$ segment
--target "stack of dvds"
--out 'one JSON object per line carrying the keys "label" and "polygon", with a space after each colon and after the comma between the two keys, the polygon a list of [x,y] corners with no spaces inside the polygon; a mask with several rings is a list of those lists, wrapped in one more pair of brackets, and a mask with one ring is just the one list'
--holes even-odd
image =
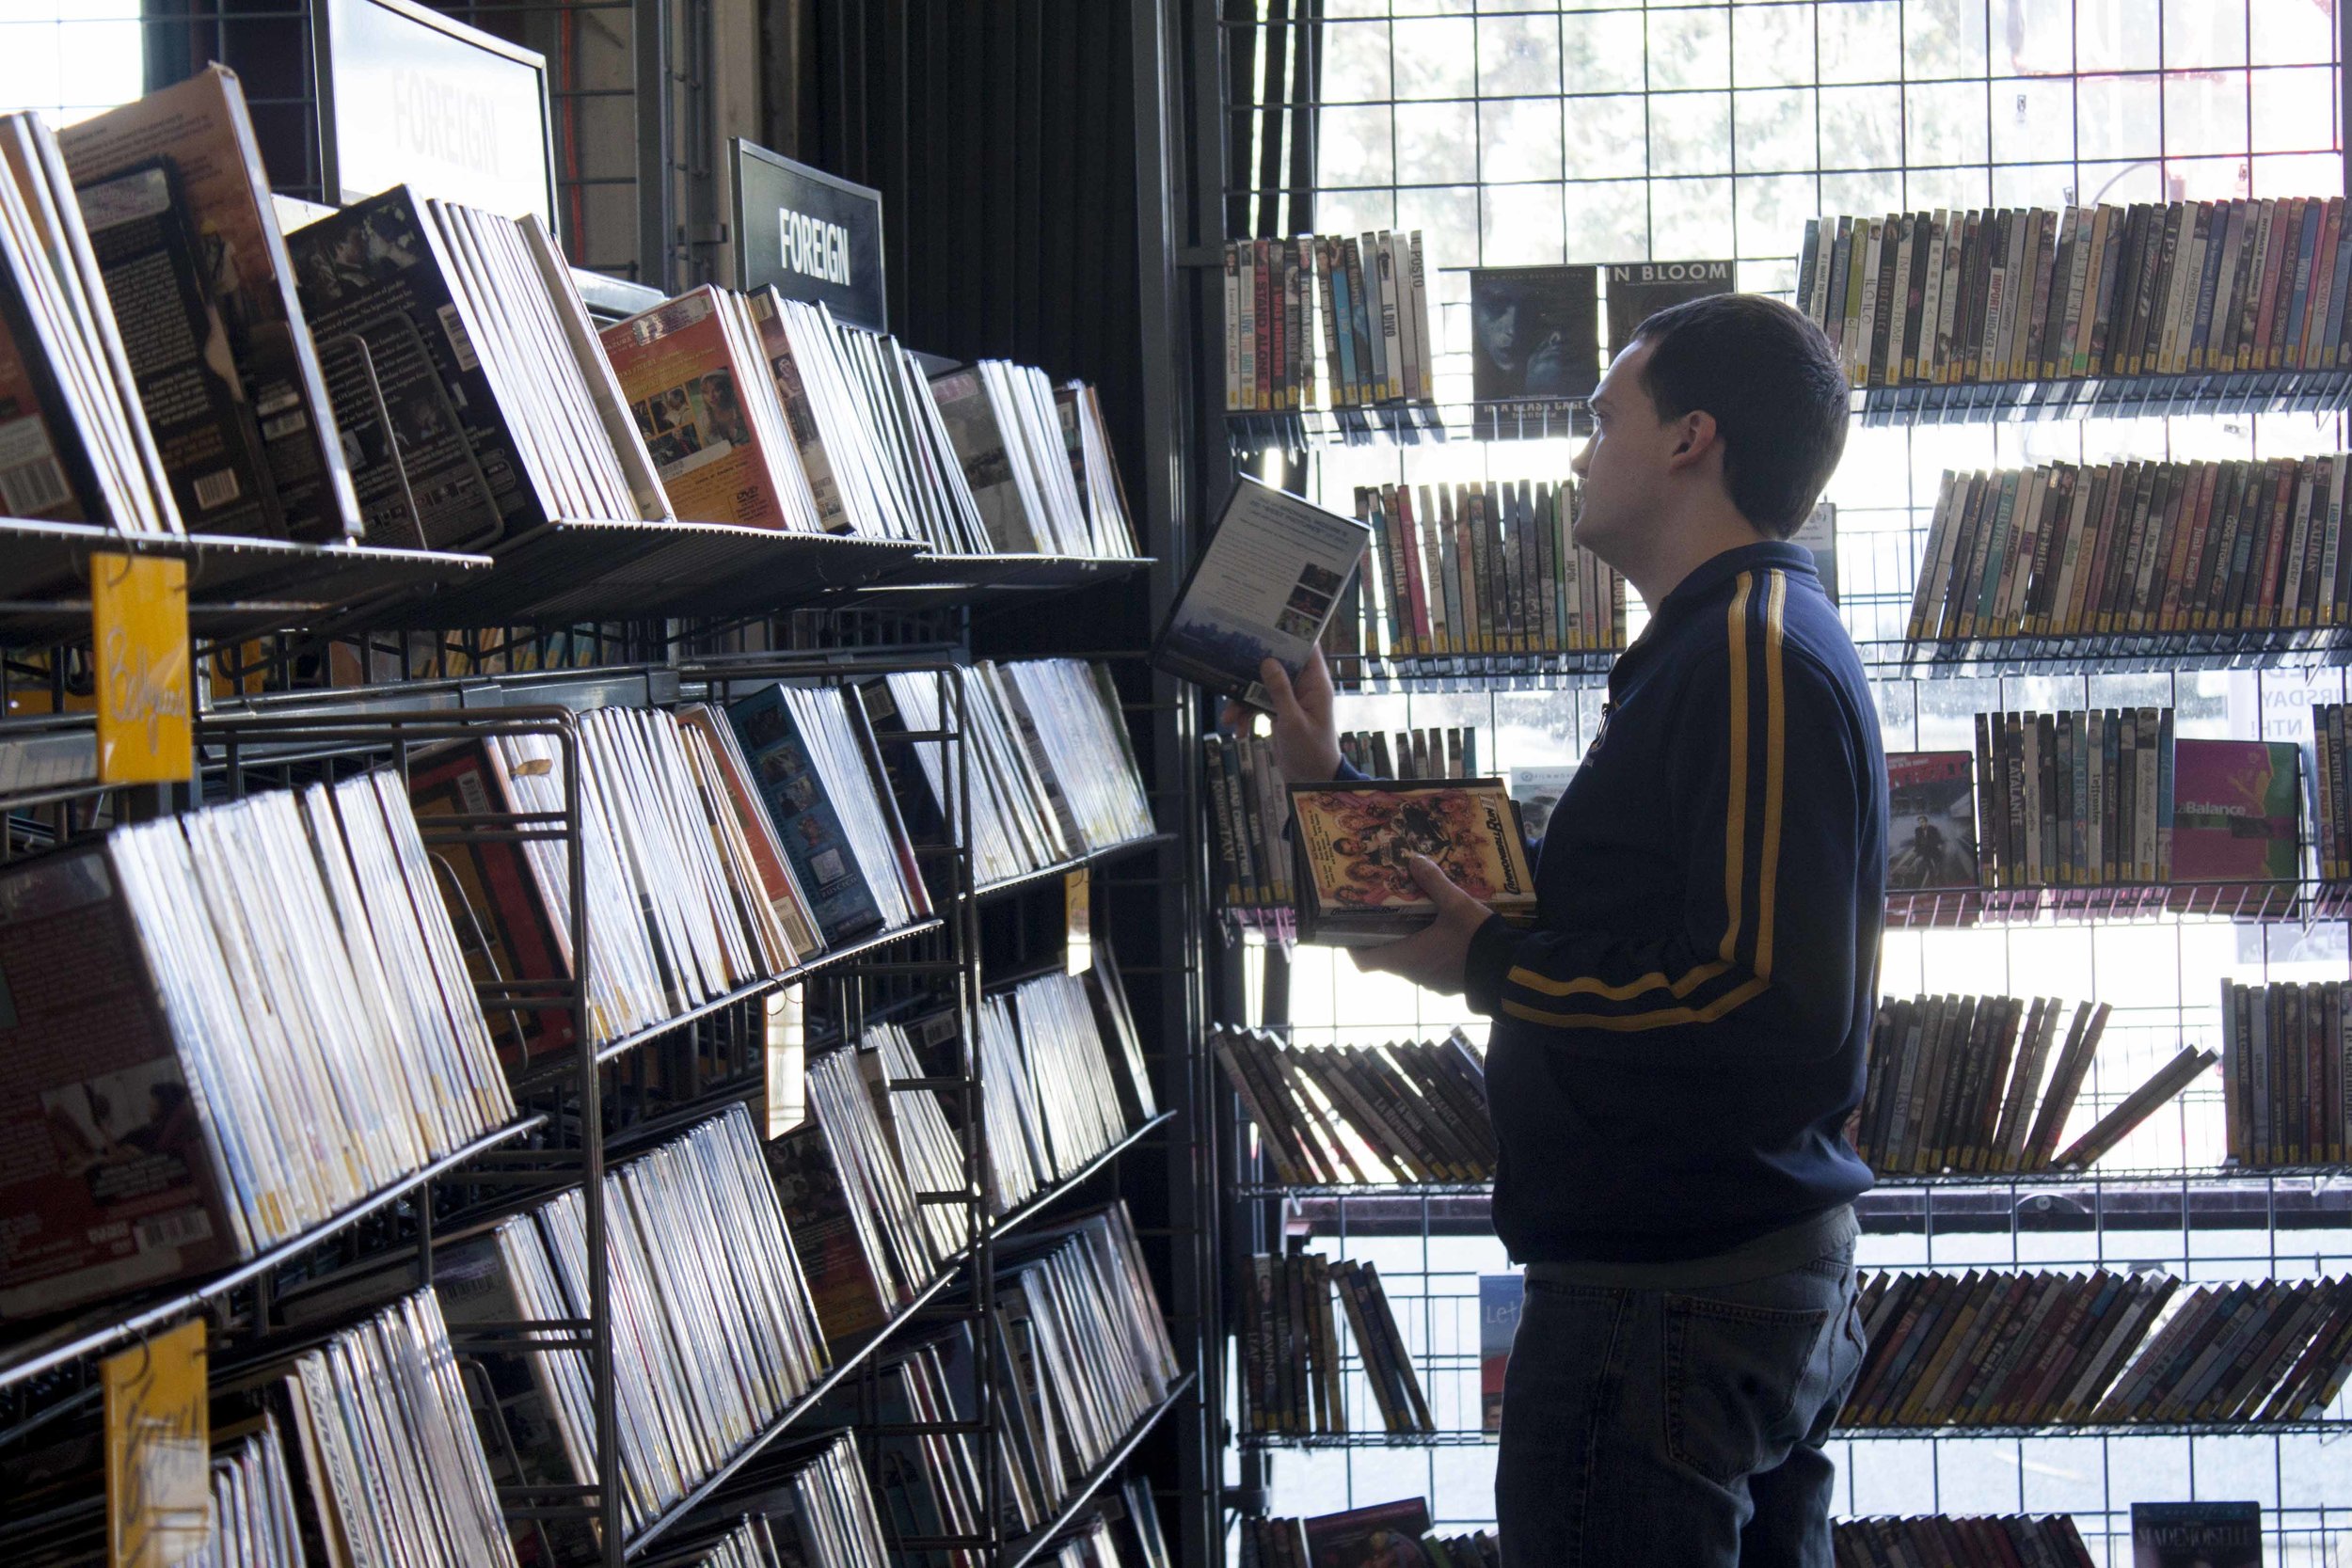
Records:
{"label": "stack of dvds", "polygon": [[[2187,879],[2201,857],[2188,840],[2204,830],[2197,805],[2215,790],[2251,783],[2247,766],[2258,766],[2264,776],[2253,800],[2267,799],[2272,754],[2263,743],[2174,741],[2172,709],[2127,708],[2051,713],[1981,712],[1976,718],[1979,884],[1996,889],[2092,889]],[[2292,879],[2296,816],[2290,797],[2284,876]],[[2286,786],[2292,791],[2295,777],[2291,746]]]}
{"label": "stack of dvds", "polygon": [[[1436,352],[1421,232],[1383,231],[1357,236],[1315,236],[1230,242],[1225,248],[1226,404],[1229,413],[1294,413],[1315,405],[1351,411],[1382,404],[1433,404]],[[1319,336],[1325,366],[1320,398],[1316,387],[1316,343]]]}
{"label": "stack of dvds", "polygon": [[767,384],[777,395],[823,531],[928,541],[933,549],[976,549],[980,536],[977,511],[919,368],[895,340],[845,327],[821,304],[787,300],[771,287],[744,298],[768,370]]}
{"label": "stack of dvds", "polygon": [[2047,1564],[2051,1568],[2093,1568],[2094,1561],[2072,1517],[2068,1514],[1936,1515],[1840,1519],[1832,1525],[1833,1554],[1838,1568],[1910,1568],[1911,1564],[1931,1561],[1959,1565]]}
{"label": "stack of dvds", "polygon": [[240,1379],[247,1393],[277,1417],[288,1448],[303,1456],[297,1509],[307,1515],[303,1536],[349,1543],[373,1561],[410,1563],[428,1568],[514,1568],[516,1560],[482,1446],[467,1418],[467,1396],[447,1327],[432,1291],[421,1291],[393,1304],[285,1367]]}
{"label": "stack of dvds", "polygon": [[822,531],[826,522],[803,467],[751,311],[743,295],[707,284],[603,329],[600,342],[675,513],[694,520],[803,532]]}
{"label": "stack of dvds", "polygon": [[[641,1030],[787,969],[807,955],[814,926],[788,876],[781,900],[769,873],[783,868],[771,850],[764,867],[746,832],[747,764],[707,716],[688,722],[665,711],[612,707],[582,713],[578,720],[585,919],[595,958],[586,974],[592,1039],[603,1042]],[[477,838],[446,847],[444,890],[480,981],[548,980],[570,976],[570,883],[566,845],[543,837],[521,842]],[[564,752],[551,737],[495,735],[444,743],[421,752],[411,767],[411,799],[426,817],[565,811]],[[576,1028],[566,1012],[516,1014],[500,1042],[510,1063],[535,1062],[569,1048]],[[788,921],[778,909],[798,903]]]}
{"label": "stack of dvds", "polygon": [[8,1133],[25,1154],[0,1187],[0,1318],[18,1320],[233,1262],[302,1232],[512,1118],[516,1110],[448,920],[434,898],[427,853],[395,777],[381,772],[119,828],[98,842],[11,867],[0,886],[0,975],[12,1001],[0,1038],[13,1112]]}
{"label": "stack of dvds", "polygon": [[153,439],[97,256],[54,134],[30,111],[0,116],[8,178],[0,176],[0,264],[7,286],[0,291],[0,363],[7,367],[0,393],[12,412],[9,451],[0,472],[0,512],[18,518],[103,524],[128,535],[175,534],[183,531],[177,499]]}
{"label": "stack of dvds", "polygon": [[2053,464],[2027,469],[1943,474],[1924,546],[1906,632],[1914,643],[1968,644],[2010,640],[2240,631],[2307,634],[2342,625],[2352,590],[2352,553],[2342,549],[2345,481],[2352,454],[2256,461]]}
{"label": "stack of dvds", "polygon": [[2343,1164],[2352,1136],[2352,1035],[2345,1026],[2345,982],[2248,986],[2222,982],[2223,1074],[2227,1153],[2235,1164],[2251,1167]]}
{"label": "stack of dvds", "polygon": [[[966,666],[938,674],[900,673],[874,678],[857,688],[898,803],[914,843],[946,846],[961,791],[953,757],[970,758],[973,863],[978,887],[1008,881],[1152,833],[1149,803],[1106,671],[1075,660],[1057,659]],[[966,732],[961,746],[901,738],[910,734],[953,731],[960,722]]]}
{"label": "stack of dvds", "polygon": [[[66,128],[56,137],[64,173],[49,156],[39,159],[57,226],[34,210],[34,229],[50,236],[51,264],[61,277],[71,250],[89,299],[85,340],[103,345],[93,269],[114,307],[121,351],[102,356],[131,377],[116,394],[127,427],[135,397],[148,430],[130,429],[135,464],[100,407],[79,424],[47,432],[52,441],[88,442],[87,454],[60,453],[84,517],[108,520],[92,509],[104,506],[126,532],[142,511],[168,532],[172,507],[190,532],[245,534],[318,543],[340,543],[361,531],[361,514],[329,389],[340,356],[316,352],[269,196],[244,94],[234,74],[215,66],[162,90]],[[53,487],[32,445],[11,449],[8,505],[42,503]],[[27,314],[57,313],[62,287],[32,278]],[[112,502],[83,493],[92,466],[116,469]],[[18,345],[27,372],[38,377],[54,353],[32,341]],[[76,245],[64,210],[78,204],[87,245]],[[132,491],[154,485],[158,467],[170,492],[145,502]],[[96,399],[100,384],[80,375]]]}
{"label": "stack of dvds", "polygon": [[1287,908],[1291,899],[1291,860],[1285,837],[1290,810],[1287,790],[1274,764],[1271,737],[1248,733],[1232,735],[1213,734],[1202,737],[1217,857],[1227,908]]}
{"label": "stack of dvds", "polygon": [[1164,1399],[1181,1371],[1131,1219],[1122,1201],[1000,1245],[990,1329],[996,1337],[997,1402],[1009,1418],[1003,1441],[1011,1450],[1009,1489],[1021,1530],[1036,1529]]}
{"label": "stack of dvds", "polygon": [[[873,1398],[865,1405],[852,1390],[837,1389],[822,1400],[816,1417],[845,1424],[875,1420],[882,1429],[872,1437],[873,1500],[892,1540],[978,1534],[985,1528],[980,1444],[969,1432],[907,1432],[909,1426],[975,1421],[976,1338],[969,1321],[919,1338],[896,1338],[871,1359]],[[977,1568],[977,1559],[945,1552],[901,1554],[898,1560]],[[997,1450],[1009,1480],[1014,1475],[1005,1439],[1000,1434]],[[1005,1520],[1014,1521],[1013,1497],[1005,1497]]]}
{"label": "stack of dvds", "polygon": [[1374,526],[1363,602],[1368,627],[1361,645],[1391,658],[1478,655],[1549,655],[1615,652],[1627,646],[1627,584],[1622,575],[1574,543],[1572,524],[1578,503],[1574,484],[1524,481],[1440,485],[1359,487],[1355,514]]}
{"label": "stack of dvds", "polygon": [[197,1560],[207,1568],[306,1568],[291,1472],[275,1416],[265,1412],[258,1421],[241,1424],[236,1433],[215,1432],[211,1477],[213,1513],[209,1555]]}
{"label": "stack of dvds", "polygon": [[1251,1257],[1248,1291],[1241,1329],[1243,1429],[1251,1433],[1279,1435],[1343,1434],[1350,1431],[1343,1390],[1343,1351],[1330,1300],[1336,1291],[1353,1337],[1356,1354],[1387,1433],[1426,1433],[1436,1430],[1429,1407],[1375,1266],[1344,1259],[1333,1262],[1319,1254]]}
{"label": "stack of dvds", "polygon": [[1221,1028],[1214,1033],[1212,1048],[1260,1133],[1260,1145],[1285,1185],[1485,1181],[1493,1176],[1497,1149],[1487,1110],[1483,1055],[1459,1028],[1439,1041],[1309,1048],[1287,1044],[1266,1032]]}
{"label": "stack of dvds", "polygon": [[[631,1530],[691,1488],[781,1414],[831,1364],[815,1308],[747,1111],[737,1104],[606,1177],[606,1235],[625,1522]],[[453,1322],[561,1321],[587,1316],[590,1268],[582,1196],[575,1190],[506,1223],[459,1259],[459,1272],[436,1280]],[[510,1443],[527,1484],[575,1485],[595,1475],[594,1407],[584,1354],[568,1348],[517,1352],[537,1402],[502,1398],[482,1419]]]}
{"label": "stack of dvds", "polygon": [[[855,1049],[842,1049],[818,1056],[808,1068],[811,1121],[767,1146],[768,1164],[826,1339],[847,1349],[868,1339],[926,1286],[961,1245],[962,1235],[950,1219],[930,1217],[941,1206],[917,1204],[916,1190],[957,1191],[962,1187],[960,1167],[946,1187],[917,1187],[877,1111],[877,1099],[861,1073]],[[897,1078],[886,1056],[877,1053],[884,1074]]]}
{"label": "stack of dvds", "polygon": [[519,220],[420,196],[399,185],[296,230],[287,241],[301,284],[303,310],[321,338],[357,340],[362,348],[337,405],[358,427],[381,386],[399,389],[404,408],[396,435],[373,442],[355,480],[364,499],[371,539],[451,548],[516,538],[554,520],[675,521],[661,478],[559,250],[535,215]]}
{"label": "stack of dvds", "polygon": [[1430,1533],[1430,1512],[1426,1498],[1416,1496],[1309,1518],[1261,1518],[1245,1520],[1239,1560],[1244,1568],[1326,1568],[1329,1565],[1425,1563],[1450,1568],[1500,1568],[1499,1548],[1490,1531],[1442,1540]]}
{"label": "stack of dvds", "polygon": [[1130,558],[1137,554],[1134,531],[1111,461],[1109,443],[1091,389],[1075,382],[1058,391],[1042,371],[1004,361],[985,360],[931,380],[930,388],[984,531],[966,547],[983,551]]}
{"label": "stack of dvds", "polygon": [[1339,742],[1343,759],[1370,777],[1407,780],[1466,779],[1479,776],[1476,729],[1471,726],[1428,727],[1397,732],[1392,752],[1388,735],[1378,731],[1350,731],[1340,733]]}
{"label": "stack of dvds", "polygon": [[1501,1568],[1499,1538],[1495,1532],[1482,1529],[1464,1534],[1441,1536],[1433,1533],[1423,1537],[1421,1545],[1431,1568]]}
{"label": "stack of dvds", "polygon": [[1002,1213],[1073,1174],[1123,1138],[1135,1123],[1156,1114],[1139,1044],[1114,975],[1099,965],[1085,977],[1054,972],[986,998],[979,1017],[980,1068],[995,1212]]}
{"label": "stack of dvds", "polygon": [[2058,1032],[2063,1007],[2057,999],[1945,995],[1883,1001],[1873,1031],[1866,1097],[1856,1115],[1855,1150],[1880,1173],[2018,1172],[2087,1168],[2214,1063],[2214,1053],[2189,1046],[2067,1146],[2059,1145],[2110,1016],[2107,1005],[2077,1004],[2061,1045]]}
{"label": "stack of dvds", "polygon": [[2312,707],[2312,784],[2316,805],[2316,868],[2321,880],[2334,885],[2352,880],[2352,750],[2347,750],[2347,704],[2322,704]]}
{"label": "stack of dvds", "polygon": [[2083,1275],[1993,1269],[1962,1275],[1882,1273],[1866,1281],[1861,1298],[1868,1352],[1840,1423],[1849,1428],[2299,1420],[2317,1418],[2334,1402],[2352,1365],[2352,1281],[2334,1279],[2184,1287],[2178,1277],[2153,1273],[2118,1274],[2103,1268]]}
{"label": "stack of dvds", "polygon": [[890,1561],[875,1503],[851,1432],[840,1429],[764,1452],[731,1479],[710,1501],[711,1512],[735,1516],[736,1522],[715,1540],[697,1545],[670,1545],[647,1560],[659,1568],[888,1568]]}
{"label": "stack of dvds", "polygon": [[808,904],[817,931],[828,948],[930,918],[932,906],[886,779],[882,777],[864,706],[842,689],[777,684],[733,703],[726,711],[744,755],[755,772],[758,793]]}
{"label": "stack of dvds", "polygon": [[2352,361],[2345,325],[2352,317],[2352,230],[2344,225],[2342,197],[2042,209],[2009,209],[1808,220],[1799,263],[1796,301],[1838,346],[1853,385],[1875,388],[2288,371],[2265,394],[2341,404],[2342,385],[2330,372]]}
{"label": "stack of dvds", "polygon": [[863,1036],[857,1060],[869,1088],[879,1122],[914,1195],[934,1255],[944,1261],[959,1257],[970,1238],[970,1217],[964,1206],[942,1201],[924,1202],[921,1195],[955,1195],[968,1192],[961,1141],[938,1090],[906,1085],[927,1074],[907,1029],[895,1022],[871,1023]]}

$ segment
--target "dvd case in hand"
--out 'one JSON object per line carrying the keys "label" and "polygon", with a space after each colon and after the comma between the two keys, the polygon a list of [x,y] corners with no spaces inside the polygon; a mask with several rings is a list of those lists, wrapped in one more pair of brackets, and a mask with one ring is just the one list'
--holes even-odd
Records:
{"label": "dvd case in hand", "polygon": [[28,1159],[1,1188],[0,1317],[18,1320],[227,1264],[296,1234],[513,1117],[514,1106],[444,913],[430,898],[418,828],[389,775],[367,775],[119,828],[101,841],[10,868],[0,934],[0,974],[14,1003],[0,1042]]}
{"label": "dvd case in hand", "polygon": [[294,270],[280,233],[242,88],[234,73],[215,65],[177,84],[64,129],[56,138],[81,202],[95,259],[124,329],[121,340],[182,516],[191,531],[254,534],[318,542],[346,540],[362,531],[360,512],[309,326],[296,302]]}
{"label": "dvd case in hand", "polygon": [[1304,667],[1349,580],[1359,570],[1372,530],[1366,525],[1244,476],[1239,477],[1200,560],[1197,562],[1154,643],[1153,663],[1168,673],[1265,707],[1267,699],[1258,678],[1264,659],[1277,659],[1293,677]]}
{"label": "dvd case in hand", "polygon": [[1410,876],[1406,860],[1413,853],[1429,858],[1457,886],[1512,923],[1533,924],[1537,904],[1516,810],[1500,780],[1484,779],[1441,785],[1371,779],[1342,785],[1290,785],[1295,892],[1301,941],[1346,945],[1375,944],[1411,934],[1427,925],[1436,909]]}

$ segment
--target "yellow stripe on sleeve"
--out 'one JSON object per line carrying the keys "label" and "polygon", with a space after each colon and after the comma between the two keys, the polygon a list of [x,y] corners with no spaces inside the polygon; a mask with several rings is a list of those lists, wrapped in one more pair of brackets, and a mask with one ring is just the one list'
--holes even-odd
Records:
{"label": "yellow stripe on sleeve", "polygon": [[1710,961],[1697,966],[1671,984],[1661,971],[1615,986],[1593,976],[1581,976],[1561,982],[1524,967],[1512,968],[1507,979],[1531,990],[1558,997],[1590,993],[1613,1001],[1629,1000],[1653,990],[1665,990],[1677,999],[1729,970],[1729,964]]}
{"label": "yellow stripe on sleeve", "polygon": [[1753,977],[1702,1008],[1679,1007],[1623,1016],[1558,1013],[1505,1000],[1502,1005],[1503,1012],[1521,1021],[1560,1028],[1583,1028],[1613,1032],[1644,1032],[1658,1028],[1713,1022],[1767,990],[1768,982],[1760,977]]}
{"label": "yellow stripe on sleeve", "polygon": [[1747,656],[1744,625],[1754,575],[1741,572],[1727,611],[1730,721],[1728,768],[1729,794],[1725,841],[1724,887],[1728,922],[1718,954],[1724,964],[1733,963],[1741,925],[1748,745]]}
{"label": "yellow stripe on sleeve", "polygon": [[1764,657],[1767,690],[1767,764],[1759,894],[1759,920],[1754,973],[1769,980],[1772,961],[1777,863],[1782,831],[1785,773],[1786,708],[1783,672],[1783,642],[1787,576],[1780,571],[1769,572]]}

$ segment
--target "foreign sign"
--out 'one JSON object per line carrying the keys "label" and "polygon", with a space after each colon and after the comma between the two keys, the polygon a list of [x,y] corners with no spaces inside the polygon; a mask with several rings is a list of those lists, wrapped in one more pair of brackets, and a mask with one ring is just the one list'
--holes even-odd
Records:
{"label": "foreign sign", "polygon": [[735,250],[739,287],[748,291],[773,286],[786,297],[822,302],[839,321],[878,332],[887,331],[881,193],[784,157],[739,137],[733,139]]}
{"label": "foreign sign", "polygon": [[313,41],[320,103],[323,183],[331,199],[348,203],[406,182],[420,194],[518,217],[532,213],[555,228],[546,57],[440,15],[411,0],[311,0]]}

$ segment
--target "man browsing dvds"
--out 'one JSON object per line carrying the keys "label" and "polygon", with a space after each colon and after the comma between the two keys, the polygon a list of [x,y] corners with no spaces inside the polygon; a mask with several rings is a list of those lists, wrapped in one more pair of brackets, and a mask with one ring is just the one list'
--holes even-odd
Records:
{"label": "man browsing dvds", "polygon": [[[1574,539],[1628,578],[1653,615],[1612,670],[1602,722],[1534,852],[1537,924],[1510,927],[1418,855],[1410,870],[1439,913],[1415,936],[1355,953],[1359,965],[1456,994],[1493,1021],[1486,1066],[1501,1159],[1492,1201],[1496,1232],[1526,1270],[1525,1306],[1505,1375],[1496,1498],[1507,1568],[1591,1563],[1828,1566],[1834,1467],[1823,1445],[1863,1360],[1851,1202],[1872,1180],[1841,1131],[1861,1098],[1883,910],[1888,795],[1876,711],[1858,658],[1804,547],[1790,544],[1843,452],[1848,386],[1831,345],[1794,309],[1756,295],[1692,300],[1648,317],[1594,393],[1594,434],[1572,466],[1583,483]],[[1277,765],[1292,783],[1359,777],[1338,750],[1329,675],[1317,657],[1295,682],[1265,666]]]}

